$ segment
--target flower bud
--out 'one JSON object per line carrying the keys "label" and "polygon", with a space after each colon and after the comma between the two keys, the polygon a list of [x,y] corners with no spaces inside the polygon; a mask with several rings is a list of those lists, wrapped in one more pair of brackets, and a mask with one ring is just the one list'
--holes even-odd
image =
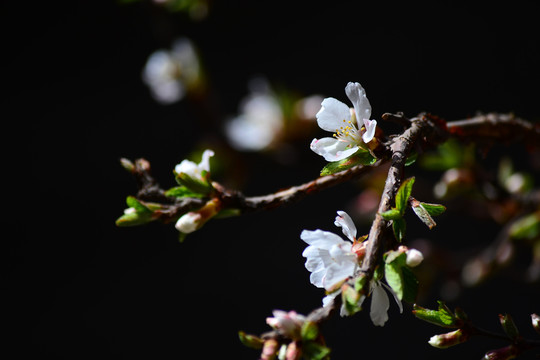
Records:
{"label": "flower bud", "polygon": [[419,265],[423,260],[423,254],[419,251],[415,249],[410,249],[406,251],[406,262],[407,266],[411,267],[415,267]]}
{"label": "flower bud", "polygon": [[287,347],[286,351],[285,360],[299,360],[301,357],[302,353],[301,348],[296,341],[292,341]]}
{"label": "flower bud", "polygon": [[221,202],[217,199],[212,199],[206,203],[203,207],[196,211],[186,213],[179,218],[175,226],[181,233],[188,234],[195,231],[199,229],[209,220],[213,217],[218,214],[221,209]]}
{"label": "flower bud", "polygon": [[274,339],[269,339],[264,342],[263,348],[261,354],[261,360],[275,360],[279,345],[278,341]]}
{"label": "flower bud", "polygon": [[485,360],[505,360],[514,359],[519,353],[519,349],[512,345],[509,345],[509,346],[487,352],[483,358]]}
{"label": "flower bud", "polygon": [[431,337],[428,343],[432,346],[437,348],[444,349],[464,342],[468,340],[470,334],[463,332],[462,328],[448,333],[437,335]]}

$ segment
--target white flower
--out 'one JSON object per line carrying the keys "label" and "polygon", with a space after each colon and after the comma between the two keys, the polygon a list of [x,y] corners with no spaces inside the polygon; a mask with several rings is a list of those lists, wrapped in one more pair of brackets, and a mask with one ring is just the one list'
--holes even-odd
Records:
{"label": "white flower", "polygon": [[206,149],[203,153],[201,162],[198,164],[186,159],[181,162],[175,166],[175,170],[176,174],[184,174],[194,179],[202,182],[206,182],[203,172],[210,172],[210,166],[209,161],[210,157],[214,156],[216,154],[211,150]]}
{"label": "white flower", "polygon": [[280,310],[273,310],[274,317],[268,317],[266,320],[267,324],[284,335],[291,339],[300,339],[301,328],[307,318],[303,315],[299,314],[294,311],[287,312]]}
{"label": "white flower", "polygon": [[151,54],[148,59],[143,70],[142,77],[143,81],[149,86],[152,96],[159,102],[165,104],[171,104],[183,98],[186,92],[200,81],[200,70],[199,61],[194,47],[190,41],[184,37],[175,41],[172,46],[171,50],[158,50]]}
{"label": "white flower", "polygon": [[251,92],[240,104],[240,113],[235,117],[229,120],[226,124],[225,128],[226,134],[232,146],[241,151],[258,151],[268,147],[282,130],[284,123],[284,118],[282,110],[277,100],[266,81],[266,80],[257,78],[252,80],[249,85]]}
{"label": "white flower", "polygon": [[[378,121],[369,119],[371,115],[371,107],[366,95],[365,91],[359,83],[355,83],[349,82],[345,89],[346,94],[353,104],[354,112],[345,104],[334,98],[326,98],[322,101],[320,110],[316,116],[319,127],[326,131],[333,132],[333,137],[329,137],[313,140],[310,146],[313,151],[322,156],[329,162],[342,160],[355,153],[363,143],[368,143],[373,139]],[[362,125],[364,129],[362,134]]]}
{"label": "white flower", "polygon": [[301,254],[307,259],[305,265],[306,269],[311,272],[310,278],[310,282],[314,285],[320,288],[324,288],[328,291],[335,290],[334,287],[349,277],[353,276],[358,264],[357,256],[352,251],[352,247],[356,234],[356,228],[349,215],[342,211],[338,211],[338,215],[335,221],[336,226],[341,227],[344,234],[349,241],[343,240],[340,236],[330,232],[319,230],[312,231],[308,230],[302,231],[300,238],[309,245]]}

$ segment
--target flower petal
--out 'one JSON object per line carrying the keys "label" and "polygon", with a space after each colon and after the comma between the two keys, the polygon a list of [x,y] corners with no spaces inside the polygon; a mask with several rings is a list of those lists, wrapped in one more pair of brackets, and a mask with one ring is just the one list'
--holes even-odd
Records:
{"label": "flower petal", "polygon": [[198,166],[200,171],[204,170],[208,172],[210,171],[210,166],[209,161],[210,157],[214,156],[215,155],[214,151],[208,149],[203,152],[201,163]]}
{"label": "flower petal", "polygon": [[367,118],[363,120],[366,131],[362,136],[362,138],[365,143],[369,143],[373,138],[374,137],[376,128],[377,122],[376,120],[368,120]]}
{"label": "flower petal", "polygon": [[343,126],[343,124],[351,119],[350,111],[348,106],[342,102],[334,98],[329,97],[323,100],[321,104],[322,107],[316,115],[318,126],[323,129],[330,132],[334,132],[338,129]]}
{"label": "flower petal", "polygon": [[360,121],[364,119],[369,119],[371,115],[371,106],[367,98],[366,93],[362,86],[358,83],[349,82],[344,90],[351,101],[355,110],[356,115],[358,124],[360,129],[361,125]]}
{"label": "flower petal", "polygon": [[322,283],[325,289],[330,289],[334,287],[338,283],[346,279],[354,274],[355,269],[357,265],[354,261],[344,262],[338,265],[337,263],[332,265],[327,269],[326,274],[324,278]]}
{"label": "flower petal", "polygon": [[328,137],[324,138],[318,139],[313,139],[310,145],[311,150],[320,155],[324,157],[326,161],[333,162],[342,160],[352,155],[358,150],[358,146],[349,146],[352,144],[333,138]]}
{"label": "flower petal", "polygon": [[384,283],[381,283],[393,296],[400,310],[400,313],[403,313],[403,306],[401,301],[398,296],[395,292],[391,287]]}
{"label": "flower petal", "polygon": [[346,212],[342,211],[337,211],[338,215],[335,220],[334,224],[337,226],[342,228],[343,233],[347,238],[353,242],[354,242],[356,238],[357,230],[354,223],[351,218]]}
{"label": "flower petal", "polygon": [[373,323],[377,326],[384,326],[385,322],[388,320],[388,316],[387,312],[389,308],[389,300],[387,295],[384,289],[378,281],[374,287],[372,293],[370,316]]}
{"label": "flower petal", "polygon": [[344,242],[344,241],[339,235],[329,232],[317,229],[313,231],[309,230],[303,230],[300,237],[303,241],[310,245],[316,245],[316,247],[328,249],[328,250],[334,245],[338,245]]}

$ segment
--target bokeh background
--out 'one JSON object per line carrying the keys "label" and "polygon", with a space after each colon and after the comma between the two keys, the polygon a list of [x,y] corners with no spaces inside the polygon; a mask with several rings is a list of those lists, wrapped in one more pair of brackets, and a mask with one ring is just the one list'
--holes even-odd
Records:
{"label": "bokeh background", "polygon": [[[287,208],[210,223],[181,244],[173,225],[152,224],[131,228],[116,228],[115,221],[125,209],[125,198],[137,191],[133,178],[119,165],[119,158],[145,158],[151,162],[155,177],[165,189],[175,185],[171,169],[183,159],[209,146],[217,150],[215,180],[238,187],[249,195],[259,195],[314,179],[325,162],[308,149],[312,137],[322,135],[311,120],[291,130],[279,145],[266,151],[239,152],[230,146],[224,129],[227,121],[240,111],[252,78],[266,78],[272,89],[295,99],[313,95],[330,96],[346,101],[344,87],[348,81],[358,81],[366,88],[376,120],[382,113],[402,111],[411,116],[426,110],[449,120],[462,119],[483,111],[508,112],[538,122],[540,45],[537,18],[540,9],[536,1],[491,2],[480,6],[469,1],[441,1],[428,3],[360,1],[209,1],[205,12],[169,11],[165,6],[147,1],[124,3],[112,1],[5,2],[1,5],[2,57],[4,139],[5,217],[3,244],[3,322],[13,359],[51,356],[57,359],[100,359],[257,358],[258,353],[239,344],[237,331],[259,334],[270,329],[264,322],[273,309],[296,310],[304,314],[319,306],[323,293],[310,285],[301,252],[305,246],[298,237],[303,228],[333,230],[335,210],[353,210],[362,187],[355,184],[338,186]],[[421,296],[422,305],[434,307],[445,295],[451,307],[462,306],[480,326],[499,332],[497,313],[511,313],[526,336],[535,337],[528,315],[540,311],[539,283],[529,284],[523,279],[526,263],[506,271],[474,288],[459,286],[459,269],[465,256],[476,254],[496,237],[499,230],[492,220],[449,211],[431,232],[412,218],[408,231],[414,244],[434,244],[451,265],[434,277],[432,287]],[[366,311],[351,318],[331,320],[323,329],[335,360],[378,355],[385,358],[480,358],[486,350],[504,345],[482,338],[442,352],[427,345],[428,338],[444,330],[415,319],[408,304],[402,316],[392,303],[389,322],[383,329],[372,326]],[[189,38],[198,50],[205,77],[205,90],[166,105],[153,98],[141,75],[149,56],[158,49],[169,49],[176,38]],[[497,148],[485,164],[497,166],[498,156],[508,154],[527,165],[531,155],[517,148]],[[424,176],[416,191],[433,201],[430,185],[440,174],[418,172]],[[370,225],[358,217],[359,232],[367,233]]]}

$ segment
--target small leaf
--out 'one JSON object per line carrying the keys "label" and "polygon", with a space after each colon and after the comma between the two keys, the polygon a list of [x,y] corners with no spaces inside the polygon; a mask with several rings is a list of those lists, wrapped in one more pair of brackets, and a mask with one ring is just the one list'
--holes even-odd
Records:
{"label": "small leaf", "polygon": [[510,228],[509,233],[511,238],[518,239],[533,239],[540,236],[540,211],[536,212],[528,215],[521,218],[514,222]]}
{"label": "small leaf", "polygon": [[195,193],[203,195],[208,195],[213,189],[212,184],[206,179],[208,178],[199,179],[192,177],[185,173],[177,173],[176,176],[176,180],[180,185],[185,187]]}
{"label": "small leaf", "polygon": [[414,152],[413,152],[407,157],[405,162],[405,166],[409,166],[415,163],[418,157],[418,153],[416,151]]}
{"label": "small leaf", "polygon": [[439,306],[438,310],[433,310],[424,308],[419,306],[415,304],[413,308],[413,314],[418,318],[422,320],[442,327],[451,328],[456,328],[460,326],[461,321],[456,318],[446,306],[443,301],[439,301]]}
{"label": "small leaf", "polygon": [[301,336],[304,341],[316,340],[319,331],[316,323],[312,321],[305,321],[302,325],[301,332]]}
{"label": "small leaf", "polygon": [[248,347],[256,349],[262,349],[264,342],[263,340],[256,336],[247,334],[243,331],[239,331],[238,334],[239,338],[243,345],[244,345]]}
{"label": "small leaf", "polygon": [[331,350],[327,347],[317,342],[310,341],[302,345],[302,347],[304,358],[311,360],[322,360],[327,359],[329,355]]}
{"label": "small leaf", "polygon": [[418,280],[413,271],[409,267],[405,266],[401,268],[402,272],[403,280],[403,300],[409,303],[414,303],[416,300],[418,294],[419,284]]}
{"label": "small leaf", "polygon": [[151,212],[127,212],[116,220],[115,224],[120,227],[136,226],[145,224],[154,220]]}
{"label": "small leaf", "polygon": [[357,165],[371,165],[375,163],[377,159],[372,156],[368,151],[363,149],[359,149],[356,153],[342,160],[328,163],[321,171],[320,174],[322,176],[331,175],[336,173],[342,171],[349,169]]}
{"label": "small leaf", "polygon": [[199,193],[194,192],[185,186],[181,185],[181,186],[171,188],[165,192],[165,195],[170,197],[183,198],[200,198],[204,197],[204,195]]}
{"label": "small leaf", "polygon": [[440,215],[446,211],[446,207],[444,205],[438,204],[424,203],[426,202],[420,202],[420,203],[425,210],[432,216],[436,216]]}
{"label": "small leaf", "polygon": [[436,222],[433,219],[429,213],[423,206],[420,202],[419,204],[411,206],[414,212],[421,221],[430,229],[431,229],[436,226]]}
{"label": "small leaf", "polygon": [[341,289],[342,289],[342,300],[346,310],[348,314],[352,315],[362,310],[361,305],[361,300],[363,295],[358,291],[357,291],[352,287],[347,284],[344,284]]}
{"label": "small leaf", "polygon": [[396,294],[397,297],[401,300],[403,299],[404,291],[403,278],[401,268],[393,262],[391,263],[385,263],[385,279],[388,284]]}
{"label": "small leaf", "polygon": [[402,215],[398,209],[394,208],[391,209],[379,214],[386,220],[394,220],[402,218]]}
{"label": "small leaf", "polygon": [[398,242],[402,242],[403,239],[405,235],[406,228],[406,224],[405,219],[401,218],[399,219],[393,220],[392,226],[395,237],[396,238]]}
{"label": "small leaf", "polygon": [[507,314],[505,315],[499,314],[499,319],[503,329],[510,339],[515,340],[519,337],[519,332],[511,316]]}
{"label": "small leaf", "polygon": [[408,200],[411,194],[413,185],[415,181],[415,177],[411,177],[411,178],[404,180],[400,187],[399,188],[396,195],[396,208],[401,212],[399,213],[404,214],[405,211],[407,206]]}
{"label": "small leaf", "polygon": [[135,197],[133,196],[128,196],[126,199],[126,203],[128,207],[133,208],[139,213],[142,212],[150,212],[150,210],[141,202]]}

